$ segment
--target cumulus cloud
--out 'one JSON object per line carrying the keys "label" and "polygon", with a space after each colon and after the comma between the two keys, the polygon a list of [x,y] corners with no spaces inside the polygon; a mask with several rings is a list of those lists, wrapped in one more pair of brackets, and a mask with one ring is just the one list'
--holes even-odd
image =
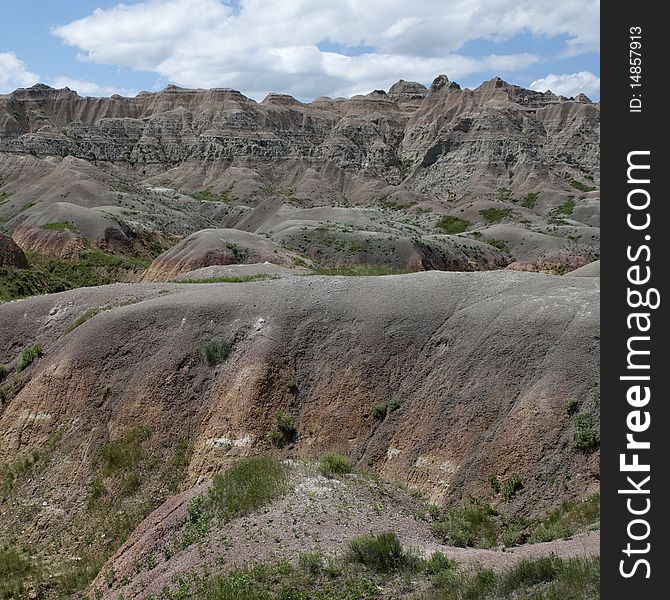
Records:
{"label": "cumulus cloud", "polygon": [[136,96],[137,90],[122,89],[111,86],[101,85],[93,82],[76,79],[64,76],[60,76],[48,81],[49,85],[55,88],[62,88],[67,87],[75,91],[80,95],[85,96],[110,96],[114,94],[119,94],[125,96]]}
{"label": "cumulus cloud", "polygon": [[413,0],[367,0],[363,2],[336,0],[284,0],[270,3],[265,0],[242,0],[232,6],[220,0],[147,0],[130,5],[119,4],[107,10],[97,9],[89,16],[55,28],[52,32],[69,45],[79,48],[82,60],[153,72],[178,84],[197,87],[230,86],[258,98],[268,91],[285,91],[304,98],[322,94],[345,95],[387,86],[399,78],[427,81],[442,71],[453,78],[493,69],[503,72],[523,68],[540,59],[527,53],[473,58],[457,53],[466,42],[476,39],[502,41],[524,33],[545,37],[566,36],[566,51],[573,54],[598,49],[599,0],[452,0]]}
{"label": "cumulus cloud", "polygon": [[582,71],[577,73],[556,75],[550,74],[531,83],[530,88],[534,90],[543,92],[550,90],[556,94],[568,97],[573,97],[580,93],[584,93],[592,99],[598,99],[600,95],[600,78],[592,73],[587,71]]}
{"label": "cumulus cloud", "polygon": [[23,62],[12,52],[0,53],[0,93],[8,92],[20,87],[25,87],[30,86],[38,82],[40,76],[28,70]]}

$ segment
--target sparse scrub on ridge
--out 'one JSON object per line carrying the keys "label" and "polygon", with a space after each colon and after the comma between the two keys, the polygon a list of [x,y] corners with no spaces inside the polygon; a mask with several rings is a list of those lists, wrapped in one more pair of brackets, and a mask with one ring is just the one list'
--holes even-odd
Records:
{"label": "sparse scrub on ridge", "polygon": [[482,241],[508,254],[510,253],[509,247],[506,241],[493,238],[485,238],[487,237],[483,238],[482,237]]}
{"label": "sparse scrub on ridge", "polygon": [[532,192],[525,195],[521,200],[521,205],[525,208],[531,209],[535,208],[536,203],[539,196],[539,192]]}
{"label": "sparse scrub on ridge", "polygon": [[267,504],[286,491],[288,468],[280,460],[268,457],[255,457],[240,461],[221,474],[215,475],[212,485],[208,490],[207,499],[215,514],[224,519],[228,519],[248,514]]}
{"label": "sparse scrub on ridge", "polygon": [[328,453],[319,460],[319,467],[321,474],[327,477],[331,477],[346,474],[352,472],[352,465],[349,458],[339,453]]}
{"label": "sparse scrub on ridge", "polygon": [[598,188],[590,186],[572,178],[569,183],[574,188],[581,192],[586,193],[594,191]]}
{"label": "sparse scrub on ridge", "polygon": [[551,211],[551,216],[559,218],[565,217],[569,217],[572,213],[576,205],[576,200],[573,198],[571,198],[566,201]]}
{"label": "sparse scrub on ridge", "polygon": [[65,333],[69,333],[104,310],[104,307],[93,307],[88,309],[79,315],[75,321],[66,328]]}
{"label": "sparse scrub on ridge", "polygon": [[276,415],[276,428],[269,433],[269,438],[273,445],[280,448],[284,446],[293,440],[297,433],[297,428],[293,419],[280,410]]}
{"label": "sparse scrub on ridge", "polygon": [[204,361],[210,366],[215,366],[226,360],[230,354],[232,349],[232,343],[221,340],[212,340],[204,345],[201,351],[201,355]]}
{"label": "sparse scrub on ridge", "polygon": [[41,225],[40,228],[45,230],[52,231],[61,232],[65,231],[74,232],[78,232],[77,227],[73,224],[64,220],[63,222],[52,222]]}
{"label": "sparse scrub on ridge", "polygon": [[600,445],[600,438],[598,434],[594,429],[592,419],[587,413],[579,412],[573,416],[574,429],[573,440],[573,447],[578,450],[585,452],[589,452],[594,450]]}
{"label": "sparse scrub on ridge", "polygon": [[318,267],[312,270],[314,275],[340,276],[377,276],[405,274],[411,271],[406,270],[384,265],[357,265],[353,266],[328,268],[322,267]]}
{"label": "sparse scrub on ridge", "polygon": [[438,221],[436,225],[438,228],[449,234],[458,234],[466,231],[471,224],[468,220],[448,215],[443,215]]}
{"label": "sparse scrub on ridge", "polygon": [[33,345],[23,351],[20,357],[17,367],[17,371],[22,371],[32,364],[36,359],[40,358],[43,354],[43,348],[39,345]]}
{"label": "sparse scrub on ridge", "polygon": [[230,189],[225,190],[217,194],[213,193],[210,188],[194,192],[189,195],[196,200],[214,202],[229,203],[233,202],[233,198],[230,195]]}
{"label": "sparse scrub on ridge", "polygon": [[249,274],[251,275],[229,276],[218,276],[206,278],[175,281],[172,283],[187,284],[197,284],[220,283],[243,283],[267,280],[272,280],[277,278],[276,276],[269,274]]}
{"label": "sparse scrub on ridge", "polygon": [[495,223],[507,218],[511,217],[512,213],[512,208],[487,208],[479,211],[481,216],[484,218],[487,223]]}

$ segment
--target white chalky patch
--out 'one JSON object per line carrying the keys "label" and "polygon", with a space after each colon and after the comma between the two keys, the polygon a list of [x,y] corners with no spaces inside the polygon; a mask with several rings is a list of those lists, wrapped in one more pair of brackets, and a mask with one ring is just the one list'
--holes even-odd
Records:
{"label": "white chalky patch", "polygon": [[206,442],[209,446],[216,448],[220,448],[227,449],[234,447],[243,447],[248,446],[251,442],[251,438],[248,434],[240,438],[234,439],[226,437],[208,438]]}
{"label": "white chalky patch", "polygon": [[390,459],[400,454],[401,452],[399,449],[395,448],[389,448],[387,451],[386,455],[387,459]]}

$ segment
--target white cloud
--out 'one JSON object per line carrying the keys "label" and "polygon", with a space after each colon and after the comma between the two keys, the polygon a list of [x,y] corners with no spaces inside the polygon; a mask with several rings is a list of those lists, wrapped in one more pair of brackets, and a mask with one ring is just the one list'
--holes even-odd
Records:
{"label": "white cloud", "polygon": [[[457,53],[469,39],[505,40],[526,32],[536,36],[567,36],[566,53],[592,51],[598,47],[599,0],[426,0],[367,0],[363,2],[336,0],[284,0],[275,3],[264,0],[242,0],[236,9],[218,0],[148,0],[130,5],[119,4],[108,10],[96,9],[91,15],[56,28],[52,32],[68,44],[80,48],[82,60],[154,72],[177,84],[200,87],[231,86],[257,98],[269,91],[283,91],[305,98],[321,94],[342,95],[389,85],[399,78],[427,81],[442,71],[454,79],[485,70],[508,71],[525,67],[539,58],[524,54],[470,58]],[[365,54],[350,57],[347,49],[365,47]],[[342,51],[322,51],[324,44]]]}
{"label": "white cloud", "polygon": [[116,88],[112,86],[100,85],[93,82],[80,80],[63,76],[61,76],[47,82],[54,88],[62,88],[67,87],[76,92],[82,96],[110,96],[114,94],[119,94],[125,96],[135,96],[138,92],[134,90]]}
{"label": "white cloud", "polygon": [[573,97],[582,92],[592,99],[598,99],[600,95],[600,78],[592,73],[587,71],[582,71],[577,73],[556,75],[550,74],[543,78],[536,80],[531,83],[530,88],[534,90],[543,92],[550,90],[556,94],[568,97]]}
{"label": "white cloud", "polygon": [[12,91],[19,87],[27,87],[37,83],[39,79],[38,75],[29,71],[21,60],[12,52],[0,53],[0,93]]}

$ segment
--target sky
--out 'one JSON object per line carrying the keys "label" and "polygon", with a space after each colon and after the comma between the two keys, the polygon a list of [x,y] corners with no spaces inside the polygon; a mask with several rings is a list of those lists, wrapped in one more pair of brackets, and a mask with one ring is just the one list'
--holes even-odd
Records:
{"label": "sky", "polygon": [[191,88],[231,87],[259,101],[269,92],[288,93],[305,102],[319,96],[346,97],[389,87],[400,78],[428,85],[440,73],[470,89],[495,76],[524,87],[569,96],[581,93],[599,101],[599,0],[124,0],[2,0],[0,27],[0,94],[41,82],[56,88],[69,87],[83,96],[134,95],[141,91],[157,91],[170,84]]}

